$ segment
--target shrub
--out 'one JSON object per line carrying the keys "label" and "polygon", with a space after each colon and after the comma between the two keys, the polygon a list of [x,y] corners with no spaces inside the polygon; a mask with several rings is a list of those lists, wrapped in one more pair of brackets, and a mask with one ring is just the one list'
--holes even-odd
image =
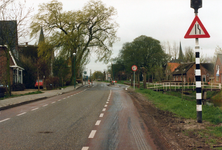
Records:
{"label": "shrub", "polygon": [[81,83],[82,83],[82,80],[80,79],[76,79],[76,82]]}
{"label": "shrub", "polygon": [[59,77],[49,77],[49,78],[45,80],[46,88],[47,90],[51,90],[59,87]]}
{"label": "shrub", "polygon": [[20,83],[16,83],[12,85],[12,91],[24,91],[25,89],[25,85]]}
{"label": "shrub", "polygon": [[5,93],[6,93],[6,87],[0,87],[0,97],[4,97]]}

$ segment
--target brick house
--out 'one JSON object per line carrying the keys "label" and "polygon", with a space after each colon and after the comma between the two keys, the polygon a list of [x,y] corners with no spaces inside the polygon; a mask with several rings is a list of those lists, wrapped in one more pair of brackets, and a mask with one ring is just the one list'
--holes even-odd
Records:
{"label": "brick house", "polygon": [[17,22],[15,21],[0,21],[0,85],[6,85],[6,80],[7,82],[6,76],[7,78],[6,71],[7,60],[5,51],[9,49],[10,48],[9,54],[10,56],[10,78],[11,84],[16,83],[23,83],[23,72],[24,68],[21,67],[21,64],[19,60],[18,45],[17,26]]}
{"label": "brick house", "polygon": [[222,54],[218,54],[217,57],[216,62],[214,68],[214,80],[215,78],[214,82],[218,83],[222,83]]}
{"label": "brick house", "polygon": [[[182,81],[182,78],[184,82],[195,82],[195,71],[196,67],[195,63],[184,63],[177,67],[173,73],[173,81]],[[201,78],[202,82],[206,82],[210,81],[210,80],[214,75],[214,64],[210,63],[202,63],[200,64],[201,74]]]}
{"label": "brick house", "polygon": [[173,79],[173,75],[172,74],[174,71],[180,64],[175,62],[170,62],[166,64],[168,65],[167,66],[165,72],[166,76],[166,80],[172,80]]}

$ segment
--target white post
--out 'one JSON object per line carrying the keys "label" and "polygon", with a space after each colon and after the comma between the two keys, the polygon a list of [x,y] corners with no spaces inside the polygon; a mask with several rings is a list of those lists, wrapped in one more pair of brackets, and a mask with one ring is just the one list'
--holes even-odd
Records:
{"label": "white post", "polygon": [[135,89],[135,70],[134,72],[134,91]]}

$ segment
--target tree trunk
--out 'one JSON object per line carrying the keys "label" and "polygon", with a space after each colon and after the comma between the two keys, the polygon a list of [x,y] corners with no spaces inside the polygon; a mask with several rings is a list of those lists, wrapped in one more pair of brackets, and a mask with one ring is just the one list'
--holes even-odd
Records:
{"label": "tree trunk", "polygon": [[137,74],[138,76],[138,86],[136,87],[140,88],[140,72],[139,70]]}
{"label": "tree trunk", "polygon": [[143,85],[144,89],[147,89],[146,82],[146,72],[144,70],[143,75]]}
{"label": "tree trunk", "polygon": [[7,82],[8,88],[7,93],[10,97],[11,95],[11,87],[10,74],[10,60],[9,49],[6,49],[7,65]]}
{"label": "tree trunk", "polygon": [[131,73],[131,86],[133,86],[133,73]]}

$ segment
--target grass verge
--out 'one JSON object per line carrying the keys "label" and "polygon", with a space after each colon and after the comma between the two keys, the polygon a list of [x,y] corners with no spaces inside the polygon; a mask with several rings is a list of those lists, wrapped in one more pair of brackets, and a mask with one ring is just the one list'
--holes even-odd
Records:
{"label": "grass verge", "polygon": [[[161,92],[156,92],[152,90],[139,88],[141,89],[136,89],[136,92],[141,93],[151,101],[157,108],[174,113],[177,117],[180,117],[188,119],[196,119],[196,101],[190,100],[181,100],[181,97],[177,97],[179,95],[173,93],[177,96],[168,95],[164,94]],[[221,143],[222,139],[222,110],[218,109],[220,108],[218,107],[203,105],[203,110],[202,115],[203,121],[207,121],[211,123],[211,126],[204,129],[193,131],[201,137],[205,138],[207,144],[211,145],[212,148],[219,143]],[[217,149],[222,149],[222,147],[218,147]],[[214,93],[211,94],[214,95]]]}

